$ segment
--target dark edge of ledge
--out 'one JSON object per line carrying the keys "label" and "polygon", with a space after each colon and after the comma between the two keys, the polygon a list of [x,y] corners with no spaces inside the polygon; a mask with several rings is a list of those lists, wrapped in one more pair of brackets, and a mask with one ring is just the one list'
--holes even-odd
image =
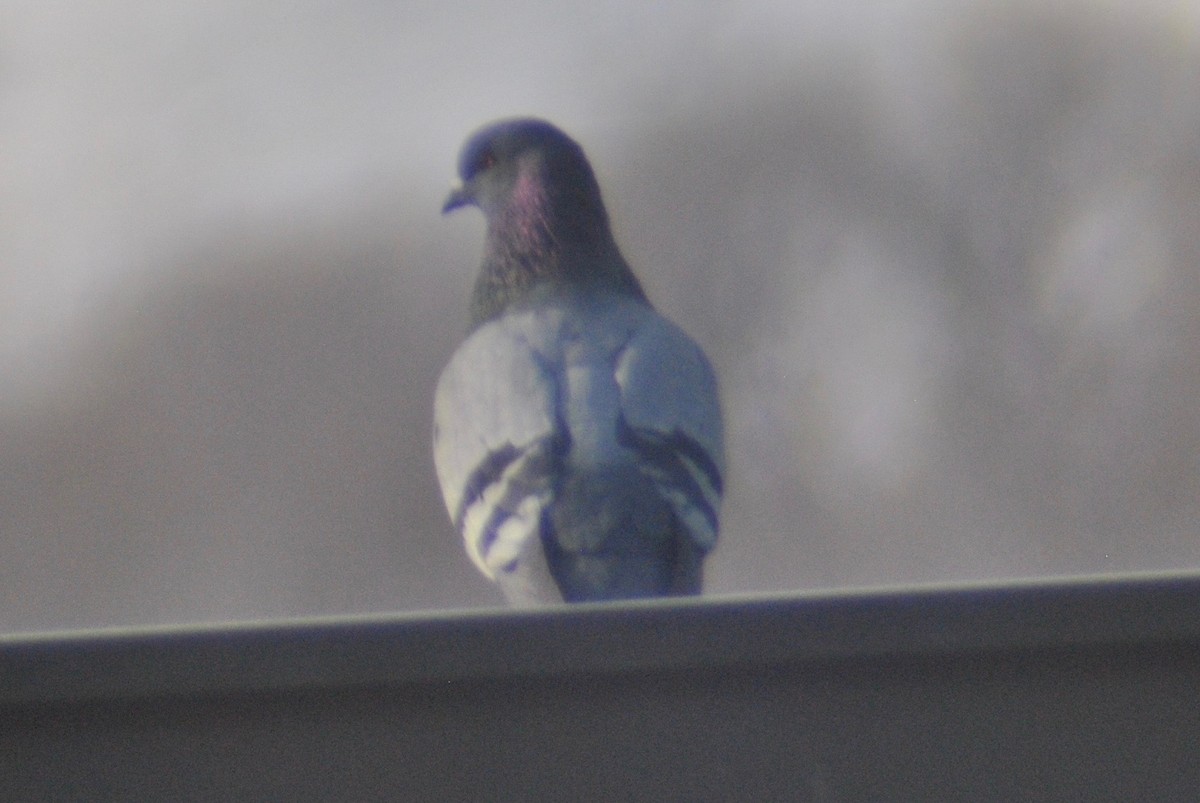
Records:
{"label": "dark edge of ledge", "polygon": [[471,611],[240,624],[0,636],[0,707],[63,703],[146,700],[151,698],[446,683],[466,681],[829,664],[857,660],[892,660],[1006,652],[1070,652],[1169,646],[1200,650],[1200,573],[1104,578],[1057,579],[947,588],[919,588],[797,595],[627,602],[521,611]]}

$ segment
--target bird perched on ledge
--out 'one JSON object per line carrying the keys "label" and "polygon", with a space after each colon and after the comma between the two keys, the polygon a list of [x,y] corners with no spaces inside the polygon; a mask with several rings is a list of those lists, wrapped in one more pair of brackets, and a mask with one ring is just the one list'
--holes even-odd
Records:
{"label": "bird perched on ledge", "polygon": [[477,568],[497,583],[514,606],[700,593],[703,559],[716,543],[724,464],[722,427],[715,376],[703,352],[684,332],[654,310],[613,239],[597,182],[582,149],[558,128],[537,119],[513,119],[488,125],[468,139],[458,161],[461,185],[448,196],[443,213],[471,204],[483,211],[487,225],[483,262],[471,296],[471,331],[439,377],[434,406],[434,458],[445,504]]}

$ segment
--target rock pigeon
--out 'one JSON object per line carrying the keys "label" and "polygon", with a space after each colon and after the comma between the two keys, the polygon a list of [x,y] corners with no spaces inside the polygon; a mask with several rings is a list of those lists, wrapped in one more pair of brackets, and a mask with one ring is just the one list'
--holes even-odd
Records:
{"label": "rock pigeon", "polygon": [[434,458],[444,501],[474,563],[516,606],[700,593],[703,559],[716,543],[724,464],[722,424],[715,376],[702,350],[679,328],[654,310],[614,241],[596,179],[580,146],[552,124],[536,119],[513,119],[487,125],[468,139],[458,160],[461,183],[448,197],[443,212],[474,204],[487,219],[484,257],[470,302],[471,330],[440,376],[434,402]]}

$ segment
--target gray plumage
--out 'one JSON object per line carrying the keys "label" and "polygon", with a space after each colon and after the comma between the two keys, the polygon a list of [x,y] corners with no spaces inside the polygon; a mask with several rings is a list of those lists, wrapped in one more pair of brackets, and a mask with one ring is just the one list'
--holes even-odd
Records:
{"label": "gray plumage", "polygon": [[519,119],[489,125],[468,139],[460,158],[461,186],[449,195],[444,212],[472,203],[482,209],[488,224],[483,262],[471,299],[471,332],[442,373],[435,396],[434,457],[445,503],[473,561],[516,605],[700,593],[703,558],[716,542],[724,465],[722,430],[715,378],[705,355],[685,333],[654,310],[614,242],[596,180],[580,147],[555,127],[539,120]]}

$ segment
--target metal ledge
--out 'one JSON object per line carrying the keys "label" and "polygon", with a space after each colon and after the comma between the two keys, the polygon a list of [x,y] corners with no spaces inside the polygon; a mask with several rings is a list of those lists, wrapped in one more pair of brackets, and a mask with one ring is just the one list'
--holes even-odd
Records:
{"label": "metal ledge", "polygon": [[368,797],[447,799],[900,799],[1181,799],[1200,785],[1200,575],[1159,575],[948,588],[729,599],[674,600],[565,607],[531,612],[471,612],[199,627],[17,635],[0,639],[0,797],[7,799],[346,799]]}

